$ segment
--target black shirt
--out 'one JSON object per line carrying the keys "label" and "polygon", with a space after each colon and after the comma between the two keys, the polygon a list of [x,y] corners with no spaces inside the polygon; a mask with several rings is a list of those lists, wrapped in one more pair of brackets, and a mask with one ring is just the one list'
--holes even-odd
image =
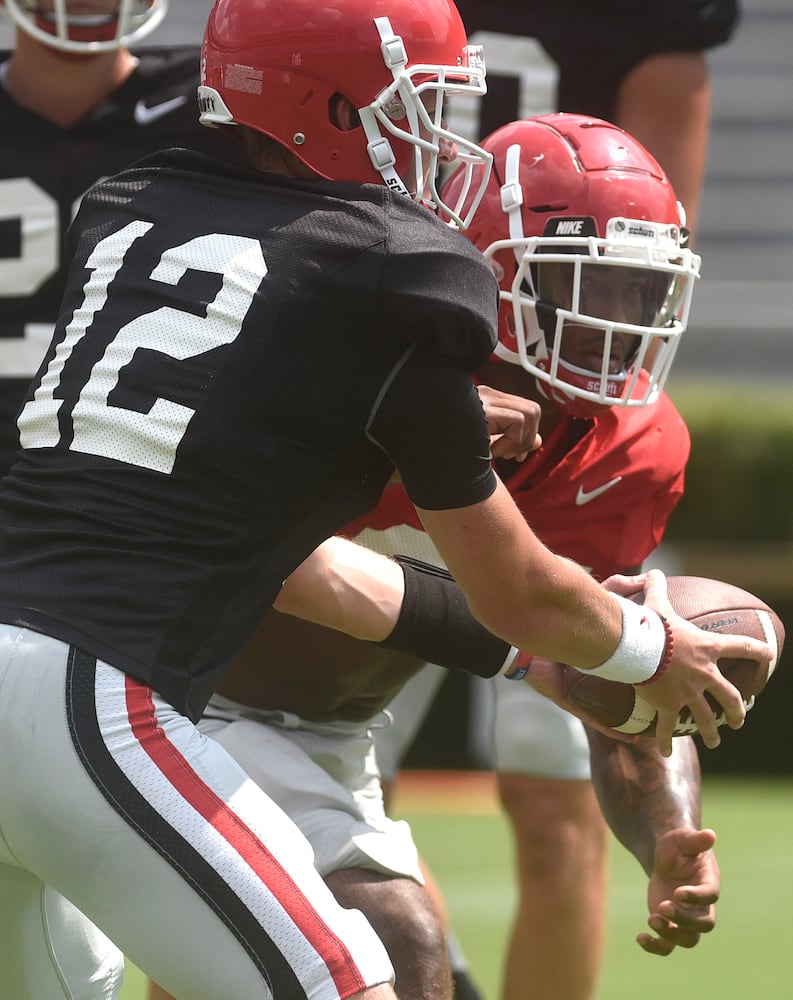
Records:
{"label": "black shirt", "polygon": [[477,249],[424,208],[382,186],[292,180],[255,172],[182,149],[148,158],[88,192],[70,235],[73,261],[54,340],[19,419],[23,449],[0,494],[0,620],[26,623],[92,653],[154,687],[194,719],[198,717],[229,659],[248,637],[284,579],[319,542],[374,505],[396,465],[415,503],[437,509],[476,504],[494,490],[485,420],[470,375],[489,355],[495,343],[497,283]]}
{"label": "black shirt", "polygon": [[488,32],[484,45],[489,90],[477,109],[479,138],[520,117],[519,96],[520,81],[514,64],[509,72],[505,69],[516,57],[509,41],[517,36],[537,40],[558,69],[558,88],[553,110],[591,115],[613,121],[617,114],[620,87],[627,75],[647,57],[660,53],[705,51],[729,40],[741,16],[737,0],[664,0],[658,2],[571,0],[456,0],[468,37]]}

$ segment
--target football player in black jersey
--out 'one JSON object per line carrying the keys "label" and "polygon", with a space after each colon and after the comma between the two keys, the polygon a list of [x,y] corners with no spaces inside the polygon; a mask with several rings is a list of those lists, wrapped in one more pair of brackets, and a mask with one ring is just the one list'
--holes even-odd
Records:
{"label": "football player in black jersey", "polygon": [[[446,205],[435,184],[438,163],[460,151],[466,163],[488,163],[484,150],[446,131],[442,115],[447,91],[483,92],[485,70],[449,0],[332,0],[318,8],[308,0],[217,0],[207,27],[200,103],[204,122],[238,127],[254,166],[250,170],[184,150],[153,156],[92,189],[84,198],[71,234],[72,263],[54,338],[18,418],[22,447],[0,494],[0,707],[7,767],[0,789],[0,862],[74,904],[73,930],[95,962],[95,981],[106,996],[118,971],[110,944],[80,924],[81,912],[176,997],[392,997],[388,956],[360,914],[339,908],[313,868],[304,840],[215,742],[199,736],[194,724],[228,663],[276,597],[283,580],[324,538],[373,504],[396,467],[434,542],[485,624],[515,646],[629,683],[653,681],[642,693],[659,711],[658,746],[670,753],[672,724],[688,705],[708,747],[720,741],[705,691],[714,695],[734,728],[744,721],[741,696],[717,671],[720,655],[771,659],[765,643],[703,633],[673,614],[661,573],[648,574],[644,606],[601,588],[581,568],[548,552],[536,539],[491,469],[487,428],[471,375],[495,346],[496,283],[480,254],[427,208],[465,226],[477,192]],[[343,600],[326,624],[351,626]],[[14,995],[30,995],[25,959]],[[4,918],[13,919],[14,900],[3,898]]]}
{"label": "football player in black jersey", "polygon": [[631,0],[613,0],[595,5],[587,0],[521,0],[460,0],[459,8],[470,39],[484,43],[488,65],[488,93],[476,112],[479,137],[513,120],[552,110],[590,114],[616,123],[640,141],[662,164],[685,208],[692,241],[697,225],[709,134],[712,89],[707,52],[729,40],[740,19],[739,0],[677,0],[673,3],[636,3]]}
{"label": "football player in black jersey", "polygon": [[[194,95],[199,82],[200,46],[140,49],[139,44],[164,15],[167,1],[138,6],[119,17],[116,3],[80,4],[67,1],[60,12],[73,15],[60,24],[56,4],[51,12],[11,0],[0,8],[13,18],[17,31],[14,51],[0,55],[0,119],[8,145],[0,167],[0,353],[0,472],[5,473],[18,446],[16,416],[29,383],[40,364],[53,331],[68,266],[64,235],[82,196],[95,181],[160,148],[171,145],[195,148],[239,159],[238,144],[230,142],[223,132],[199,126]],[[520,452],[524,436],[532,434],[522,401],[508,400],[497,393],[484,401],[491,422],[508,435]],[[49,909],[69,916],[68,904],[50,892]],[[53,949],[64,955],[54,918],[50,923]],[[30,991],[44,997],[48,984],[39,978]],[[19,955],[19,938],[8,938],[8,945]],[[15,888],[20,905],[25,895],[17,878]],[[77,979],[91,972],[78,963]],[[416,920],[415,899],[409,917]]]}

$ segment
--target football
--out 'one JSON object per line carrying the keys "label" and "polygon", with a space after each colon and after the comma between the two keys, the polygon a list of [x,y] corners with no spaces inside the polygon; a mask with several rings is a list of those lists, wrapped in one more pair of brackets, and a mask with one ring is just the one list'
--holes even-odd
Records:
{"label": "football", "polygon": [[[725,582],[698,577],[670,575],[667,579],[669,601],[678,614],[704,630],[750,636],[768,642],[775,654],[768,668],[748,659],[726,659],[718,661],[720,670],[740,692],[748,711],[762,691],[775,668],[782,651],[785,635],[783,624],[774,610],[753,594]],[[655,709],[641,697],[640,688],[588,675],[572,667],[565,667],[564,689],[569,698],[601,724],[627,734],[651,736],[655,733]],[[678,736],[695,734],[698,729],[686,709],[678,718],[674,734]],[[710,696],[706,694],[717,716],[718,726],[726,722],[720,708]],[[633,598],[641,600],[641,592]]]}

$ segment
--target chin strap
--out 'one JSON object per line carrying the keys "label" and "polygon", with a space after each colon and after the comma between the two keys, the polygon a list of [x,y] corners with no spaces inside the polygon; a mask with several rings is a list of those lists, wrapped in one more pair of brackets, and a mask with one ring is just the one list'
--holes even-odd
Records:
{"label": "chin strap", "polygon": [[506,152],[505,169],[505,181],[500,190],[501,207],[508,218],[510,238],[523,240],[524,236],[521,211],[523,203],[523,192],[519,179],[520,157],[521,147],[517,143],[510,146]]}
{"label": "chin strap", "polygon": [[[367,151],[374,168],[381,176],[386,186],[396,192],[410,196],[410,193],[395,169],[396,157],[390,142],[381,132],[374,109],[370,107],[359,109],[359,114],[367,141]],[[402,38],[394,33],[388,17],[376,17],[374,22],[381,40],[380,48],[386,67],[391,71],[394,82],[397,83],[402,72],[407,67],[407,54]]]}

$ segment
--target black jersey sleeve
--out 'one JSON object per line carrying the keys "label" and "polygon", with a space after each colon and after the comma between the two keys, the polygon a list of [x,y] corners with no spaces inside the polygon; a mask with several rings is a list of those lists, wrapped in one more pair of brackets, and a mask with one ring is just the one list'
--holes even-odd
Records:
{"label": "black jersey sleeve", "polygon": [[432,351],[455,359],[471,372],[480,367],[495,348],[497,333],[498,288],[495,276],[479,250],[459,232],[441,222],[425,208],[392,193],[387,236],[378,291],[378,315],[391,325],[391,335],[406,342],[417,342]]}
{"label": "black jersey sleeve", "polygon": [[482,254],[466,238],[408,199],[394,197],[378,295],[378,314],[388,326],[392,339],[406,343],[405,351],[392,370],[376,402],[368,426],[368,435],[387,453],[399,471],[406,490],[414,504],[425,509],[446,509],[468,506],[487,498],[495,489],[486,419],[471,376],[495,349],[499,287]]}
{"label": "black jersey sleeve", "polygon": [[489,497],[496,488],[496,478],[492,468],[487,425],[480,399],[472,380],[459,361],[418,346],[408,350],[393,371],[373,411],[368,428],[369,435],[389,456],[398,470],[410,499],[416,506],[426,509],[449,509],[472,505]]}

